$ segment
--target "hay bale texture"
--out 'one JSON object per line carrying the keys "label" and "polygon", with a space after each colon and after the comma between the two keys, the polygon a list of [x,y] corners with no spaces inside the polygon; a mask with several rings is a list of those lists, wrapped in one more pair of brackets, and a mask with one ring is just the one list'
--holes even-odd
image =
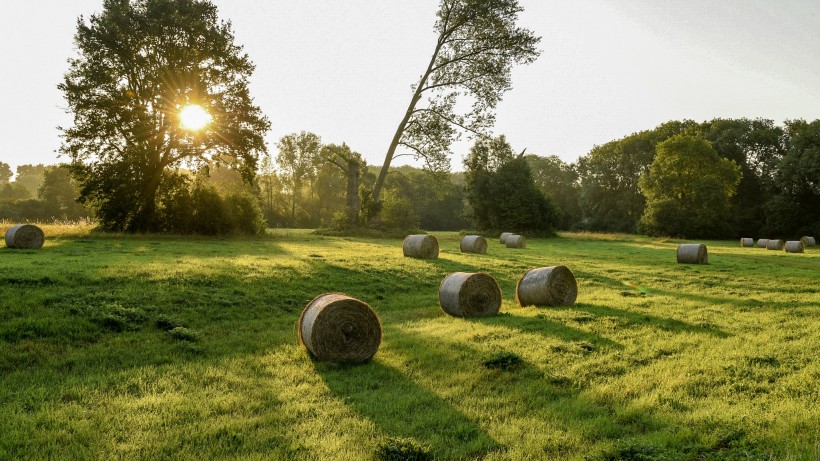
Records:
{"label": "hay bale texture", "polygon": [[444,278],[439,288],[439,302],[443,311],[451,316],[462,317],[478,317],[494,315],[498,313],[500,308],[502,299],[499,285],[493,277],[485,273],[454,272]]}
{"label": "hay bale texture", "polygon": [[787,253],[804,253],[804,245],[802,241],[785,241],[784,248]]}
{"label": "hay bale texture", "polygon": [[811,247],[816,245],[816,242],[814,237],[808,236],[804,236],[799,240],[803,243],[804,247]]}
{"label": "hay bale texture", "polygon": [[760,248],[766,248],[768,243],[768,239],[758,239],[757,243],[757,247]]}
{"label": "hay bale texture", "polygon": [[754,245],[754,239],[752,238],[741,238],[740,241],[740,246],[743,247],[753,247]]}
{"label": "hay bale texture", "polygon": [[21,249],[38,249],[43,246],[45,239],[44,232],[37,226],[30,224],[15,225],[8,229],[5,234],[5,240],[7,247]]}
{"label": "hay bale texture", "polygon": [[403,242],[403,253],[405,257],[410,257],[422,259],[437,259],[439,252],[439,245],[437,240],[434,236],[425,234],[408,235]]}
{"label": "hay bale texture", "polygon": [[488,246],[488,242],[484,237],[477,235],[467,235],[462,238],[460,245],[461,252],[465,253],[469,253],[486,254]]}
{"label": "hay bale texture", "polygon": [[559,265],[555,266],[530,269],[519,279],[516,285],[516,302],[522,307],[531,305],[540,306],[569,306],[574,304],[577,297],[577,283],[574,275],[568,267]]}
{"label": "hay bale texture", "polygon": [[298,330],[299,340],[311,354],[321,361],[346,362],[364,362],[371,359],[377,352],[382,336],[382,331],[379,317],[367,303],[341,293],[330,293],[317,296],[305,307],[299,319]]}
{"label": "hay bale texture", "polygon": [[506,242],[506,248],[526,248],[526,241],[525,237],[521,235],[514,234],[507,237]]}
{"label": "hay bale texture", "polygon": [[785,242],[783,240],[775,239],[770,239],[767,243],[766,248],[769,250],[777,250],[779,251],[784,249]]}
{"label": "hay bale texture", "polygon": [[707,247],[703,244],[682,244],[678,246],[677,255],[677,262],[685,264],[708,264],[708,258]]}
{"label": "hay bale texture", "polygon": [[506,241],[509,236],[514,235],[514,233],[510,232],[502,232],[500,236],[500,243],[502,244],[506,244]]}

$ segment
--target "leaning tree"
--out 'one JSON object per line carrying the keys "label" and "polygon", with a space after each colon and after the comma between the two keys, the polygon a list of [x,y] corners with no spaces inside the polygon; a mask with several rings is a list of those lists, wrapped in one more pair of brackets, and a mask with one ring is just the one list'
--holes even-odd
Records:
{"label": "leaning tree", "polygon": [[412,95],[408,106],[394,134],[373,190],[373,200],[378,201],[389,168],[399,149],[423,161],[427,170],[440,171],[449,169],[449,147],[463,134],[486,136],[494,121],[494,111],[503,94],[511,88],[511,70],[514,64],[532,63],[538,56],[537,44],[541,40],[530,30],[516,26],[518,15],[523,9],[516,0],[441,0],[434,29],[438,36],[430,61],[417,83],[412,86]]}
{"label": "leaning tree", "polygon": [[180,183],[179,168],[194,168],[216,162],[239,170],[248,184],[253,180],[259,155],[266,151],[264,135],[271,124],[249,97],[248,80],[255,66],[235,42],[230,23],[218,19],[216,6],[206,0],[104,0],[102,13],[78,20],[75,40],[78,56],[69,60],[69,69],[60,85],[73,118],[73,126],[62,128],[62,152],[70,158],[74,173],[81,185],[80,200],[92,206],[104,227],[128,231],[151,231],[157,229],[158,190]]}

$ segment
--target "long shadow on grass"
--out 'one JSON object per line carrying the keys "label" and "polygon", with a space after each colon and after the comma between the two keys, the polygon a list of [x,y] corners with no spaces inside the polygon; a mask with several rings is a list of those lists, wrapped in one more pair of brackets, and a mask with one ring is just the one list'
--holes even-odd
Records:
{"label": "long shadow on grass", "polygon": [[[407,358],[408,370],[435,383],[431,384],[439,389],[445,389],[451,400],[461,403],[475,413],[474,418],[487,421],[490,426],[493,416],[501,420],[495,423],[503,425],[506,418],[518,419],[525,416],[544,422],[540,429],[552,432],[556,430],[569,430],[589,440],[616,439],[662,430],[669,425],[648,413],[631,410],[614,401],[598,401],[586,395],[583,388],[566,377],[548,375],[525,361],[507,369],[487,368],[487,352],[444,336],[431,338],[423,333],[394,328],[389,330],[394,351]],[[566,447],[549,445],[546,440],[538,440],[543,444],[545,458],[565,453]],[[534,429],[528,427],[522,429],[526,434]]]}
{"label": "long shadow on grass", "polygon": [[660,317],[619,309],[587,303],[579,303],[572,306],[563,306],[550,308],[556,310],[577,310],[586,312],[601,317],[606,316],[619,317],[626,320],[631,324],[654,326],[663,330],[678,333],[685,332],[707,334],[721,338],[725,338],[732,335],[719,329],[700,326],[669,318]]}
{"label": "long shadow on grass", "polygon": [[405,439],[409,438],[428,447],[435,459],[455,459],[478,458],[499,447],[498,443],[473,421],[434,393],[421,387],[399,370],[380,362],[376,359],[364,365],[340,366],[317,364],[316,369],[331,390],[357,412],[371,421],[388,437]]}
{"label": "long shadow on grass", "polygon": [[482,324],[506,327],[515,329],[522,332],[539,334],[546,337],[550,337],[570,342],[588,342],[593,344],[598,347],[603,346],[619,349],[624,348],[621,344],[596,334],[585,331],[556,322],[540,316],[532,317],[524,317],[513,315],[509,313],[505,313],[500,315],[470,319],[468,321]]}

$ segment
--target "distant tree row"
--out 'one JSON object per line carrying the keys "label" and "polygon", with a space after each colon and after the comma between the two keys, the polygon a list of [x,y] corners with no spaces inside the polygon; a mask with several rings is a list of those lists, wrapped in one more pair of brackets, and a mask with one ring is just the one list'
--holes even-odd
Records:
{"label": "distant tree row", "polygon": [[0,162],[0,219],[19,221],[42,221],[63,220],[74,221],[90,217],[89,211],[76,202],[79,192],[77,182],[72,179],[67,165],[19,165],[16,170],[15,180],[11,181],[12,173],[9,164]]}

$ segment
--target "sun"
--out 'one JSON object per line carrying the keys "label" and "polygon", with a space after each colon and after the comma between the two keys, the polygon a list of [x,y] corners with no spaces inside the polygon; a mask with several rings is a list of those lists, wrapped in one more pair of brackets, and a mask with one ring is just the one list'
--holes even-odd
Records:
{"label": "sun", "polygon": [[191,131],[198,131],[204,128],[212,121],[212,117],[201,105],[191,104],[183,107],[179,113],[179,117],[182,127]]}

